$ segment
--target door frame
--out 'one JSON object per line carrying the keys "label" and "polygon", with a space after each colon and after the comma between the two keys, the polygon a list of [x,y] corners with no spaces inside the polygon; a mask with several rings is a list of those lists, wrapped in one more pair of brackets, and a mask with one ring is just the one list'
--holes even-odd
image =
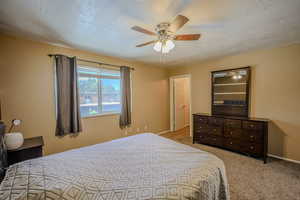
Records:
{"label": "door frame", "polygon": [[192,97],[192,88],[191,90],[192,85],[191,82],[192,78],[191,74],[184,74],[182,75],[178,75],[169,77],[170,93],[170,130],[171,132],[175,130],[175,114],[174,89],[174,80],[180,78],[188,78],[189,80],[189,98],[190,104],[189,108],[190,112],[190,124],[189,122],[190,128],[190,136],[192,136]]}

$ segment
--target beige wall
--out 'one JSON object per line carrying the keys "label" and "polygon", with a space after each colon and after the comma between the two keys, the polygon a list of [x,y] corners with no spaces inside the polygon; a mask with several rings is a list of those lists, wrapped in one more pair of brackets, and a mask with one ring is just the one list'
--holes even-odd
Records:
{"label": "beige wall", "polygon": [[[133,83],[133,114],[132,112],[133,123],[132,127],[129,131],[129,135],[137,132],[138,127],[142,133],[146,131],[157,132],[169,129],[169,104],[168,81],[168,74],[166,69],[139,64],[86,52],[44,44],[0,34],[0,94],[2,101],[3,118],[7,122],[14,118],[22,119],[23,123],[17,130],[21,131],[25,137],[30,137],[42,135],[45,141],[45,153],[48,154],[97,143],[125,136],[125,131],[120,130],[118,124],[118,115],[105,116],[83,119],[83,132],[76,137],[71,137],[67,136],[62,138],[55,137],[55,115],[53,79],[53,67],[50,59],[47,55],[51,53],[59,53],[77,56],[81,58],[131,66],[137,69],[132,73]],[[145,131],[145,126],[149,127]]]}
{"label": "beige wall", "polygon": [[210,71],[247,66],[252,66],[251,101],[251,110],[250,115],[254,117],[260,117],[272,119],[269,129],[269,153],[300,161],[300,44],[283,47],[256,51],[233,56],[229,56],[199,63],[194,65],[171,68],[169,74],[172,75],[177,75],[190,73],[192,77],[192,113],[203,112],[210,113],[211,101],[211,82]]}
{"label": "beige wall", "polygon": [[210,112],[210,71],[245,66],[252,66],[251,105],[251,116],[268,118],[272,120],[269,133],[269,153],[286,157],[291,159],[300,160],[300,73],[300,45],[292,45],[285,47],[257,51],[206,61],[195,65],[170,68],[168,74],[166,69],[135,63],[82,51],[53,46],[0,34],[0,95],[2,102],[3,119],[7,122],[15,117],[23,120],[22,126],[16,130],[23,132],[25,137],[43,135],[45,140],[45,153],[48,154],[97,143],[125,136],[125,131],[118,129],[118,116],[116,115],[88,118],[83,119],[84,132],[75,137],[67,137],[59,138],[54,136],[55,124],[53,89],[53,69],[52,64],[47,54],[52,53],[60,53],[77,56],[82,58],[102,61],[111,63],[128,65],[137,68],[133,73],[133,125],[128,134],[135,134],[140,127],[140,132],[145,132],[145,126],[149,126],[146,131],[158,132],[169,129],[169,105],[168,76],[190,73],[192,77],[192,112]]}

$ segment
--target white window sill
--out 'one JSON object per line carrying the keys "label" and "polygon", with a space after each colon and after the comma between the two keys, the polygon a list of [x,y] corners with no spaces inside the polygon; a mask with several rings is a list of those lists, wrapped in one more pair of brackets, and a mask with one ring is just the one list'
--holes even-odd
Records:
{"label": "white window sill", "polygon": [[83,119],[90,118],[102,117],[106,116],[119,115],[121,114],[117,112],[107,112],[109,113],[104,113],[88,116],[82,117]]}

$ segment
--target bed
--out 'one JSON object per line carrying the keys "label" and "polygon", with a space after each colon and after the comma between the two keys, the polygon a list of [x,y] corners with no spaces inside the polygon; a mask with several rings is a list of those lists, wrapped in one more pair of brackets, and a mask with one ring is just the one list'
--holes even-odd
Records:
{"label": "bed", "polygon": [[100,200],[127,199],[190,199],[213,200],[228,200],[229,196],[228,185],[223,162],[215,156],[206,152],[173,141],[156,135],[151,133],[144,133],[90,146],[72,150],[35,159],[29,160],[10,166],[0,187],[0,200],[7,200],[16,199],[20,200],[61,199],[65,200],[82,199]]}

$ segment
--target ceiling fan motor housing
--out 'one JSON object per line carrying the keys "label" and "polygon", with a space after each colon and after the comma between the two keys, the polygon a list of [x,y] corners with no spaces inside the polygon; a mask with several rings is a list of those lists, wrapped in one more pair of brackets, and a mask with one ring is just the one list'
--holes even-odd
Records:
{"label": "ceiling fan motor housing", "polygon": [[165,22],[158,24],[155,29],[155,30],[157,33],[159,37],[159,40],[164,40],[173,39],[174,33],[169,30],[170,24],[171,23]]}

